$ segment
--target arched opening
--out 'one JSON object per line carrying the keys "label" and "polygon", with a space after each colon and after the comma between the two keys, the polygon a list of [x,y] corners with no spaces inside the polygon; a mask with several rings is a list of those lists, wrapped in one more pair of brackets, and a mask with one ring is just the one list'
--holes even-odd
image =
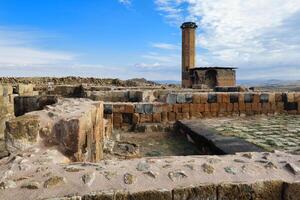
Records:
{"label": "arched opening", "polygon": [[213,88],[217,86],[217,71],[215,70],[208,70],[207,72],[206,70],[205,77],[205,83],[209,88]]}

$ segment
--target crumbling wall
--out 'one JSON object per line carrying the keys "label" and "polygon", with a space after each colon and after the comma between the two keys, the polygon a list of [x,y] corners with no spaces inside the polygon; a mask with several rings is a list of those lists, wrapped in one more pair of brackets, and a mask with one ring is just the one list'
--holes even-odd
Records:
{"label": "crumbling wall", "polygon": [[103,151],[102,149],[105,135],[103,115],[103,102],[96,102],[86,99],[64,99],[58,101],[58,103],[52,106],[48,106],[43,110],[28,113],[7,122],[7,127],[5,133],[6,145],[9,152],[14,153],[21,151],[38,144],[55,146],[73,161],[85,161],[96,162],[103,158]]}
{"label": "crumbling wall", "polygon": [[225,69],[219,69],[221,70],[217,70],[217,86],[236,86],[236,74],[235,70]]}
{"label": "crumbling wall", "polygon": [[34,111],[41,110],[47,105],[51,105],[57,103],[58,99],[56,96],[16,96],[14,99],[15,116],[20,116],[25,114],[26,113]]}
{"label": "crumbling wall", "polygon": [[0,85],[0,139],[4,137],[5,123],[5,122],[14,117],[14,113],[13,94],[13,89],[11,85]]}
{"label": "crumbling wall", "polygon": [[240,116],[248,115],[267,114],[285,113],[290,114],[300,114],[300,93],[260,93],[256,92],[250,93],[240,93],[236,92],[230,93],[222,93],[213,92],[209,93],[192,93],[166,94],[164,103],[160,102],[142,103],[110,103],[106,102],[104,106],[105,118],[112,120],[114,129],[115,128],[129,127],[137,124],[146,123],[166,123],[184,119],[193,119],[209,117]]}

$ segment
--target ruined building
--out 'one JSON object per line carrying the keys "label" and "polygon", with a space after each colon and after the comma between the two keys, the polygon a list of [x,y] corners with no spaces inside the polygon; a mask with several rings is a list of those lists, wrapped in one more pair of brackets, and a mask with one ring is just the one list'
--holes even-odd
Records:
{"label": "ruined building", "polygon": [[187,88],[205,88],[226,87],[236,86],[236,77],[235,68],[231,67],[196,67],[196,31],[197,27],[196,23],[192,22],[186,22],[181,25],[182,33],[182,87]]}

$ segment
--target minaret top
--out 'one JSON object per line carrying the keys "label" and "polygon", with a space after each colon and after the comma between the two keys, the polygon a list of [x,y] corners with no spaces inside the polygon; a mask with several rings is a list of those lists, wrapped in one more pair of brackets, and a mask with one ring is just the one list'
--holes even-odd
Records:
{"label": "minaret top", "polygon": [[194,22],[185,22],[181,25],[181,29],[189,28],[196,29],[198,27],[196,23]]}

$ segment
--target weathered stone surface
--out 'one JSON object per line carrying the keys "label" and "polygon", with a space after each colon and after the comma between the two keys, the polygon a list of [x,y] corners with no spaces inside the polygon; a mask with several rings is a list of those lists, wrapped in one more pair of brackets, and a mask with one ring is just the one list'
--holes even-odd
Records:
{"label": "weathered stone surface", "polygon": [[262,199],[266,200],[270,200],[281,199],[283,188],[283,182],[281,181],[267,181],[263,182],[259,182],[254,184],[253,183],[251,187],[253,191],[252,198],[252,199],[256,200]]}
{"label": "weathered stone surface", "polygon": [[252,199],[252,196],[253,190],[249,184],[222,184],[217,187],[218,195],[218,200],[231,200],[235,199],[242,200],[247,200]]}
{"label": "weathered stone surface", "polygon": [[286,200],[298,200],[300,197],[300,182],[290,183],[286,183],[286,181],[283,185],[283,199]]}
{"label": "weathered stone surface", "polygon": [[6,146],[7,150],[11,153],[15,153],[19,151],[21,151],[37,143],[38,133],[39,135],[40,124],[39,117],[35,115],[26,115],[14,119],[6,123],[6,129],[5,136]]}
{"label": "weathered stone surface", "polygon": [[33,190],[41,188],[40,187],[40,183],[36,181],[32,181],[27,183],[26,183],[22,185],[21,184],[21,188],[22,188]]}
{"label": "weathered stone surface", "polygon": [[[47,106],[44,110],[32,112],[8,122],[7,125],[6,134],[7,148],[9,152],[15,152],[19,150],[23,150],[39,142],[45,143],[49,145],[59,145],[59,149],[68,157],[75,161],[87,161],[96,162],[103,158],[103,152],[102,147],[105,134],[103,116],[103,102],[94,102],[90,100],[78,99],[64,99],[52,106]],[[42,139],[41,141],[37,141],[38,134]]]}
{"label": "weathered stone surface", "polygon": [[129,173],[125,173],[124,176],[124,183],[127,184],[132,184],[136,181],[136,177],[133,175]]}
{"label": "weathered stone surface", "polygon": [[65,183],[65,179],[62,177],[58,176],[54,176],[48,179],[44,182],[44,188],[56,187],[61,185]]}
{"label": "weathered stone surface", "polygon": [[167,190],[152,190],[154,191],[137,192],[138,193],[129,194],[129,200],[172,200],[172,192]]}
{"label": "weathered stone surface", "polygon": [[173,190],[173,200],[192,200],[196,199],[203,200],[207,199],[212,200],[217,200],[217,188],[214,184],[207,186],[200,186],[181,188],[177,188]]}

